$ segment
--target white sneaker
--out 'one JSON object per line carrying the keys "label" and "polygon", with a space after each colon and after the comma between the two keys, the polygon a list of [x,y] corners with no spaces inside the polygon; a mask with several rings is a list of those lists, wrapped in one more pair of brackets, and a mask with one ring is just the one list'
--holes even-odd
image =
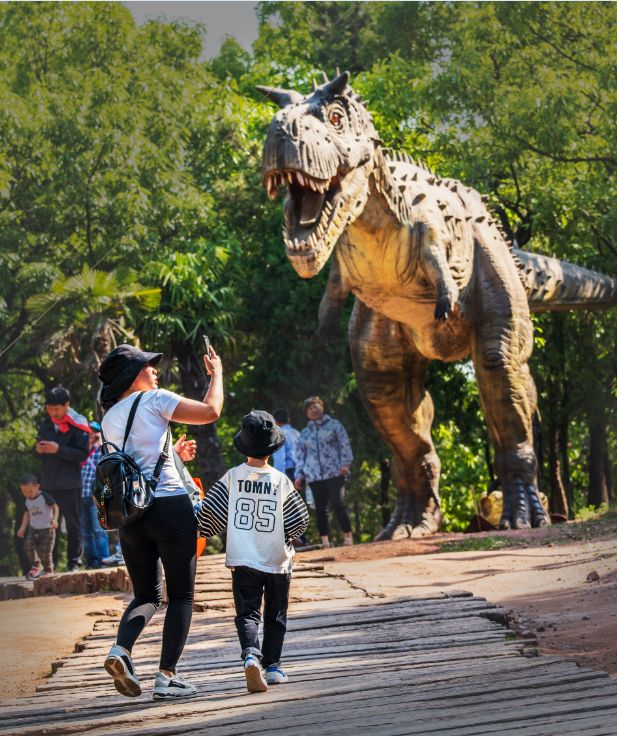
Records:
{"label": "white sneaker", "polygon": [[135,674],[133,664],[130,656],[119,645],[113,645],[104,663],[104,667],[108,673],[113,679],[116,689],[119,693],[128,697],[138,697],[142,692],[139,680]]}
{"label": "white sneaker", "polygon": [[192,684],[185,680],[176,673],[169,677],[160,671],[156,674],[153,692],[153,700],[167,700],[191,697],[197,693],[197,688]]}
{"label": "white sneaker", "polygon": [[264,677],[259,660],[253,655],[249,654],[244,661],[244,671],[246,679],[248,691],[252,693],[261,692],[266,692],[268,688],[268,685]]}
{"label": "white sneaker", "polygon": [[118,550],[113,554],[108,557],[102,559],[101,563],[106,566],[116,566],[125,565],[125,563],[122,551]]}
{"label": "white sneaker", "polygon": [[265,679],[268,685],[282,684],[288,682],[288,677],[280,665],[269,665],[264,672]]}

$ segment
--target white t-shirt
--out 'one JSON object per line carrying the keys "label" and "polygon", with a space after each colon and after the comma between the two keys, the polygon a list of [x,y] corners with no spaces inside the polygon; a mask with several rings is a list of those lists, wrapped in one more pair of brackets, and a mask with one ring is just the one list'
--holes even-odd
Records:
{"label": "white t-shirt", "polygon": [[[169,421],[181,398],[178,394],[163,389],[156,389],[144,393],[139,403],[125,448],[126,452],[134,458],[146,478],[150,479],[165,443]],[[132,405],[138,394],[134,392],[117,403],[108,410],[102,421],[102,427],[105,440],[113,443],[121,449],[129,413]],[[173,459],[171,442],[169,456],[162,469],[155,493],[156,497],[178,495],[182,495],[186,492]],[[113,449],[107,446],[108,452]]]}
{"label": "white t-shirt", "polygon": [[254,468],[245,463],[228,471],[221,481],[227,487],[229,495],[226,546],[226,563],[227,567],[248,566],[265,572],[278,573],[289,573],[292,567],[293,546],[285,543],[283,508],[286,497],[295,489],[287,476],[274,468]]}

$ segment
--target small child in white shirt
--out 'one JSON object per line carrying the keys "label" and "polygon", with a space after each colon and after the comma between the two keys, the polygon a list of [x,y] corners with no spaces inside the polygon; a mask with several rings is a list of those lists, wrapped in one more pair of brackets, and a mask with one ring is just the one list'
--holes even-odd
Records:
{"label": "small child in white shirt", "polygon": [[[236,611],[235,623],[241,647],[248,692],[265,692],[270,684],[279,684],[289,681],[280,662],[286,628],[288,601],[294,550],[292,540],[304,533],[308,525],[308,511],[300,496],[287,476],[269,465],[269,457],[285,443],[285,436],[269,413],[262,411],[253,411],[242,419],[241,431],[233,438],[236,448],[247,457],[247,462],[231,469],[211,487],[196,509],[198,527],[204,536],[211,537],[227,528],[226,547],[226,565],[232,569],[232,586]],[[258,629],[261,621],[261,597],[265,598],[263,644],[259,644]]]}
{"label": "small child in white shirt", "polygon": [[48,494],[40,489],[40,485],[36,477],[31,474],[27,474],[20,480],[20,489],[25,498],[25,508],[20,527],[15,534],[19,537],[24,537],[24,551],[28,558],[31,568],[26,577],[29,581],[54,572],[53,554],[56,532],[58,527],[59,507],[53,498]]}

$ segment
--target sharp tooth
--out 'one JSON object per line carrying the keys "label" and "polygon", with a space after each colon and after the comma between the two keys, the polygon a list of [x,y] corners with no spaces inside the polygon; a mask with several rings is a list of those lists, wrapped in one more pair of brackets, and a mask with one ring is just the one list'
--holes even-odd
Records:
{"label": "sharp tooth", "polygon": [[315,190],[315,183],[313,179],[312,178],[308,178],[307,181],[308,186],[313,190]]}
{"label": "sharp tooth", "polygon": [[291,173],[292,172],[287,172],[287,178],[289,183],[292,184],[293,182],[293,177]]}
{"label": "sharp tooth", "polygon": [[296,175],[299,182],[301,186],[303,186],[305,185],[305,181],[301,173],[300,172],[296,172]]}
{"label": "sharp tooth", "polygon": [[294,241],[294,248],[297,249],[299,248],[299,243],[297,238],[295,238]]}

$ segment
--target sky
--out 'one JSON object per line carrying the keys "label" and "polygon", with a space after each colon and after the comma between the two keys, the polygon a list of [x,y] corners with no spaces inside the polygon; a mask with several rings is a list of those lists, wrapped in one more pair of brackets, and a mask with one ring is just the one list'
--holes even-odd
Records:
{"label": "sky", "polygon": [[165,18],[169,20],[189,20],[203,23],[207,30],[203,57],[208,58],[215,57],[226,34],[235,37],[242,47],[249,51],[257,35],[256,2],[245,1],[209,2],[198,0],[192,2],[164,0],[158,1],[146,0],[142,2],[123,2],[129,9],[138,24],[157,18]]}

